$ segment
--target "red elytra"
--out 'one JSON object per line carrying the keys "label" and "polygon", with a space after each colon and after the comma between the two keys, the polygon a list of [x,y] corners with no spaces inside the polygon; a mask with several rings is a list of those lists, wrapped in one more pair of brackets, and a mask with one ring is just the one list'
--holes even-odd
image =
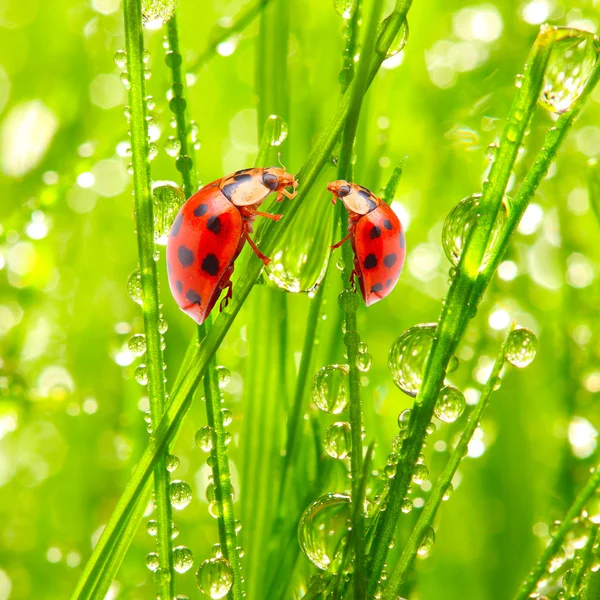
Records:
{"label": "red elytra", "polygon": [[334,194],[332,201],[335,205],[337,199],[342,200],[349,214],[348,225],[349,234],[331,248],[336,249],[350,238],[354,254],[354,268],[351,274],[351,281],[354,285],[354,277],[358,278],[360,288],[365,304],[369,306],[390,294],[397,282],[401,273],[406,253],[404,231],[399,219],[392,209],[383,201],[363,186],[342,180],[328,183],[327,189]]}
{"label": "red elytra", "polygon": [[[276,192],[278,203],[286,196],[291,199],[296,196],[297,181],[281,167],[245,169],[207,184],[187,200],[174,220],[167,243],[167,266],[170,289],[179,307],[199,324],[203,323],[223,290],[228,290],[221,303],[221,311],[232,297],[231,276],[234,270],[234,262],[247,241],[260,259],[267,265],[270,261],[257,247],[249,236],[253,231],[252,224],[258,215],[277,221],[283,216],[259,212],[258,208],[270,193]],[[292,187],[294,192],[287,191],[286,187]]]}

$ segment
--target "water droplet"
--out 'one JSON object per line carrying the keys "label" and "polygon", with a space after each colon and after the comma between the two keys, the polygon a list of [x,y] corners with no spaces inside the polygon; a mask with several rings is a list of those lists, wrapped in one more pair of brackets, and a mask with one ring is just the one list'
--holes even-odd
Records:
{"label": "water droplet", "polygon": [[223,598],[227,595],[233,584],[233,570],[229,562],[224,558],[211,558],[204,561],[200,566],[196,575],[198,586],[202,592],[209,596],[211,599],[216,600]]}
{"label": "water droplet", "polygon": [[384,467],[384,475],[388,478],[392,478],[395,476],[397,468],[395,464],[389,464]]}
{"label": "water droplet", "polygon": [[[473,194],[459,202],[448,215],[444,222],[442,236],[442,244],[447,257],[453,265],[457,265],[469,233],[479,218],[479,210],[481,194]],[[491,248],[498,238],[505,224],[507,217],[507,203],[503,202],[492,231],[489,246]],[[489,258],[489,252],[485,253],[482,264],[486,265]]]}
{"label": "water droplet", "polygon": [[160,334],[164,334],[167,332],[168,328],[168,324],[166,320],[162,317],[158,320],[157,328]]}
{"label": "water droplet", "polygon": [[224,389],[228,384],[231,378],[230,371],[226,367],[222,366],[217,367],[219,386],[220,389]]}
{"label": "water droplet", "polygon": [[342,412],[346,409],[348,401],[348,369],[344,366],[335,364],[322,367],[316,374],[313,379],[311,392],[313,401],[318,408],[323,411],[334,414],[338,414]]}
{"label": "water droplet", "polygon": [[114,61],[118,68],[125,70],[127,69],[127,54],[125,50],[119,49],[114,55]]}
{"label": "water droplet", "polygon": [[181,144],[178,138],[171,136],[169,136],[165,142],[164,146],[167,154],[172,157],[176,157],[179,153],[181,149]]}
{"label": "water droplet", "polygon": [[357,7],[357,0],[334,0],[334,5],[335,9],[342,18],[347,20],[351,19]]}
{"label": "water droplet", "polygon": [[134,370],[134,377],[137,382],[141,385],[147,385],[148,381],[148,375],[147,368],[145,364],[141,364]]}
{"label": "water droplet", "polygon": [[332,254],[330,247],[333,241],[333,224],[336,212],[329,204],[329,210],[324,209],[331,195],[326,189],[327,182],[335,178],[335,171],[330,168],[325,168],[307,195],[302,201],[290,227],[282,234],[278,236],[274,250],[271,255],[271,263],[265,268],[269,282],[289,292],[295,293],[315,291],[323,280]]}
{"label": "water droplet", "polygon": [[265,123],[263,135],[264,135],[266,140],[268,140],[271,146],[279,146],[286,140],[288,133],[288,126],[286,122],[282,117],[275,115],[270,115]]}
{"label": "water droplet", "polygon": [[131,353],[138,357],[143,355],[146,351],[146,338],[144,334],[135,334],[130,338],[128,343],[128,347]]}
{"label": "water droplet", "polygon": [[154,572],[155,571],[159,568],[160,563],[159,562],[159,558],[158,554],[154,552],[150,552],[146,557],[146,565],[148,569]]}
{"label": "water droplet", "polygon": [[177,184],[171,181],[157,181],[152,184],[154,218],[154,227],[155,243],[161,245],[166,245],[171,226],[178,212],[185,201],[185,194]]}
{"label": "water droplet", "polygon": [[[405,19],[386,54],[386,59],[394,56],[400,52],[405,46],[407,42],[409,34],[409,29],[407,20]],[[390,16],[385,19],[383,23],[383,28],[384,30],[393,23],[392,17]],[[385,48],[377,46],[377,51],[381,53]]]}
{"label": "water droplet", "polygon": [[444,492],[442,498],[443,501],[447,501],[452,495],[454,491],[453,484],[449,483]]}
{"label": "water droplet", "polygon": [[418,550],[417,551],[417,556],[420,558],[427,558],[431,551],[435,542],[435,533],[432,527],[428,526],[423,533]]}
{"label": "water droplet", "polygon": [[364,353],[359,353],[356,359],[356,365],[358,369],[362,372],[367,372],[370,370],[372,362],[372,356],[366,352]]}
{"label": "water droplet", "polygon": [[172,472],[173,472],[179,467],[180,463],[180,459],[175,455],[170,454],[166,456],[165,460],[165,464],[167,471]]}
{"label": "water droplet", "polygon": [[180,573],[184,573],[188,571],[193,565],[193,555],[190,549],[184,546],[179,546],[173,549],[173,567],[176,572]]}
{"label": "water droplet", "polygon": [[221,411],[222,418],[223,424],[224,426],[228,426],[231,424],[232,420],[232,411],[226,408],[222,408]]}
{"label": "water droplet", "polygon": [[337,558],[341,558],[347,540],[347,536],[351,521],[351,501],[350,496],[342,494],[330,494],[321,497],[309,505],[302,514],[298,528],[298,537],[300,546],[305,556],[313,565],[322,570],[327,570],[330,564]]}
{"label": "water droplet", "polygon": [[127,288],[129,295],[133,301],[142,306],[143,300],[143,293],[141,277],[139,270],[136,269],[129,277],[127,283]]}
{"label": "water droplet", "polygon": [[148,159],[151,161],[155,159],[158,155],[158,147],[155,142],[150,142],[148,146]]}
{"label": "water droplet", "polygon": [[412,481],[417,484],[421,484],[427,480],[429,475],[428,469],[425,464],[420,463],[415,465],[412,476]]}
{"label": "water droplet", "polygon": [[400,390],[412,397],[416,396],[422,381],[425,364],[431,348],[435,334],[436,324],[429,323],[415,326],[408,329],[395,340],[389,352],[388,365],[394,381]]}
{"label": "water droplet", "polygon": [[452,386],[445,386],[440,391],[434,411],[436,417],[447,423],[452,423],[458,419],[462,414],[466,405],[466,401],[464,396],[460,390]]}
{"label": "water droplet", "polygon": [[126,89],[129,90],[130,88],[130,83],[129,78],[127,73],[124,72],[120,74],[120,79]]}
{"label": "water droplet", "polygon": [[157,29],[163,26],[167,21],[171,19],[175,12],[177,6],[178,0],[142,0],[142,18],[145,27],[149,29]]}
{"label": "water droplet", "polygon": [[517,74],[514,81],[515,87],[520,88],[522,87],[524,76],[523,74]]}
{"label": "water droplet", "polygon": [[524,328],[520,328],[511,332],[507,341],[505,351],[505,357],[508,362],[514,366],[521,368],[527,367],[534,359],[536,355],[538,343],[536,336],[530,331]]}
{"label": "water droplet", "polygon": [[196,432],[195,439],[196,444],[199,448],[205,452],[209,452],[213,449],[213,444],[212,429],[208,426],[204,426]]}
{"label": "water droplet", "polygon": [[146,106],[149,111],[151,111],[155,109],[156,105],[155,99],[151,95],[147,95],[145,99],[146,103]]}
{"label": "water droplet", "polygon": [[188,506],[192,499],[192,490],[188,483],[182,480],[176,480],[171,482],[170,487],[170,496],[171,504],[176,510],[181,510]]}
{"label": "water droplet", "polygon": [[556,28],[557,38],[553,44],[547,66],[544,75],[542,90],[539,101],[542,106],[552,113],[561,114],[569,110],[580,96],[589,80],[598,58],[598,39],[591,33],[575,29],[563,28]]}
{"label": "water droplet", "polygon": [[548,570],[550,574],[556,571],[561,568],[564,563],[566,559],[566,553],[564,547],[560,547],[556,554],[550,559]]}
{"label": "water droplet", "polygon": [[157,535],[158,531],[158,525],[156,520],[149,520],[147,524],[147,533],[151,536],[153,537]]}
{"label": "water droplet", "polygon": [[327,454],[334,459],[343,459],[349,456],[352,445],[351,431],[350,424],[346,422],[338,422],[329,426],[324,433],[323,438],[323,446]]}

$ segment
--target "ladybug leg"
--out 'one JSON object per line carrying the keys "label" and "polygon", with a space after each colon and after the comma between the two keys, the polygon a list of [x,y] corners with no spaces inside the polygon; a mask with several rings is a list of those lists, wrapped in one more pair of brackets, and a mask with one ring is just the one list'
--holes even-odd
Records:
{"label": "ladybug leg", "polygon": [[350,232],[341,240],[337,243],[331,246],[331,249],[332,251],[338,248],[339,247],[348,240],[351,236],[351,232]]}
{"label": "ladybug leg", "polygon": [[272,220],[276,222],[280,220],[283,216],[282,214],[273,214],[256,211],[256,215],[264,217]]}
{"label": "ladybug leg", "polygon": [[353,291],[356,293],[356,279],[357,279],[359,275],[357,270],[355,266],[350,275],[350,283]]}
{"label": "ladybug leg", "polygon": [[291,199],[295,198],[298,193],[297,188],[296,190],[297,185],[296,181],[293,187],[294,187],[294,191],[290,192],[284,188],[284,189],[280,190],[275,201],[280,202],[282,201],[284,196],[291,200]]}
{"label": "ladybug leg", "polygon": [[220,303],[220,310],[221,312],[228,306],[230,298],[232,300],[232,291],[233,285],[228,276],[226,281],[221,284],[222,289],[227,289],[227,293]]}
{"label": "ladybug leg", "polygon": [[270,263],[271,259],[266,256],[261,252],[253,241],[250,237],[248,232],[245,228],[244,232],[244,236],[255,253],[263,262],[266,266]]}

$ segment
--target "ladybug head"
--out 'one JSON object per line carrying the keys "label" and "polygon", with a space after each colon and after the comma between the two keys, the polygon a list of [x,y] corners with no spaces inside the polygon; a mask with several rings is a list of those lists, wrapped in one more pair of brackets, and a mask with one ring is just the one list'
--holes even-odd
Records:
{"label": "ladybug head", "polygon": [[343,180],[338,180],[328,184],[327,189],[334,194],[331,202],[335,205],[338,198],[342,200],[346,208],[350,213],[354,213],[360,215],[364,215],[375,209],[379,202],[377,198],[368,190],[354,183]]}
{"label": "ladybug head", "polygon": [[[286,172],[285,168],[275,167],[264,168],[262,178],[262,182],[270,191],[282,193],[286,188],[291,187],[296,190],[298,183],[293,175]],[[280,199],[278,195],[278,200]]]}

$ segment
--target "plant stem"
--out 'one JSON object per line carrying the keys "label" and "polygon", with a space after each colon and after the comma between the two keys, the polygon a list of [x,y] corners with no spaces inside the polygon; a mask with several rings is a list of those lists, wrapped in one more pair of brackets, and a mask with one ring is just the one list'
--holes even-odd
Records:
{"label": "plant stem", "polygon": [[[206,338],[189,358],[185,375],[176,379],[163,418],[150,437],[149,444],[140,458],[109,520],[101,537],[93,551],[78,583],[74,598],[79,598],[80,591],[89,585],[87,579],[96,571],[106,548],[118,544],[122,524],[132,518],[143,487],[157,460],[177,431],[190,405],[193,391],[204,374],[210,358],[214,355],[246,299],[261,271],[262,262],[247,252],[240,260],[239,271],[241,275],[237,283],[236,295],[228,308],[219,315]],[[322,168],[329,158],[343,127],[349,108],[351,86],[343,97],[335,114],[315,144],[297,178],[302,183],[302,188],[295,200],[286,204],[281,212],[285,213],[287,218],[280,221],[275,230],[267,222],[261,227],[263,240],[261,249],[267,254],[274,248],[276,241],[293,221],[293,216],[310,190]],[[379,37],[377,47],[382,49],[376,51],[377,57],[371,62],[368,81],[373,79],[402,24],[411,5],[412,0],[399,0],[392,14],[386,21],[386,26]],[[132,534],[126,528],[128,538],[124,543],[131,543]]]}
{"label": "plant stem", "polygon": [[504,341],[497,356],[494,366],[484,388],[480,399],[470,416],[467,424],[456,446],[453,451],[443,472],[432,489],[398,561],[384,593],[383,600],[394,600],[398,595],[402,584],[416,556],[425,532],[432,524],[443,498],[454,476],[467,452],[469,443],[481,420],[482,415],[488,406],[492,395],[498,383],[501,370],[505,361],[505,350],[509,332]]}
{"label": "plant stem", "polygon": [[236,20],[228,27],[219,27],[218,35],[212,35],[210,44],[191,66],[189,72],[193,73],[197,71],[217,53],[218,46],[243,30],[254,21],[254,20],[265,8],[271,0],[258,0],[242,10]]}
{"label": "plant stem", "polygon": [[[353,591],[355,600],[363,600],[366,595],[365,534],[364,512],[360,504],[360,489],[363,469],[362,416],[360,372],[357,365],[359,350],[360,338],[357,328],[356,312],[359,302],[355,292],[351,288],[350,280],[354,262],[352,246],[347,243],[343,246],[344,266],[343,276],[346,289],[340,294],[340,307],[344,314],[345,329],[344,342],[347,351],[349,370],[349,411],[352,443],[351,456],[352,500],[354,507],[352,513],[352,536],[354,543],[354,562]],[[338,178],[344,180],[352,180],[352,160],[354,144],[363,99],[368,87],[368,72],[375,49],[377,30],[383,6],[383,0],[374,0],[365,30],[364,41],[350,95],[350,105],[342,135],[342,140],[338,168]],[[341,211],[342,222],[346,220],[344,212]]]}
{"label": "plant stem", "polygon": [[385,187],[381,197],[384,202],[389,205],[391,204],[393,200],[398,186],[406,165],[408,158],[406,155],[401,161],[399,165],[396,166]]}
{"label": "plant stem", "polygon": [[551,541],[542,554],[538,562],[530,572],[516,595],[514,600],[526,600],[534,591],[539,581],[547,570],[549,563],[552,558],[559,550],[564,542],[566,536],[573,524],[573,520],[578,517],[589,499],[600,485],[600,464],[597,465],[585,486],[576,498],[564,518],[560,526]]}
{"label": "plant stem", "polygon": [[[130,122],[136,225],[140,273],[143,296],[142,308],[146,341],[147,388],[150,402],[151,423],[153,428],[157,427],[163,415],[166,393],[165,389],[161,335],[158,329],[160,315],[158,295],[158,276],[153,253],[155,248],[153,205],[148,150],[148,134],[146,118],[144,69],[142,56],[144,49],[140,0],[124,0],[123,6],[129,83],[129,97],[131,116]],[[158,578],[159,596],[165,600],[174,597],[174,577],[171,526],[171,507],[169,493],[170,479],[165,463],[165,456],[169,449],[165,445],[165,451],[156,464],[154,474],[155,500],[158,532],[157,539],[159,566],[162,576]]]}
{"label": "plant stem", "polygon": [[589,539],[582,550],[576,554],[574,561],[574,566],[570,577],[567,584],[568,596],[568,600],[579,600],[584,578],[590,567],[594,556],[594,549],[599,540],[598,533],[599,529],[598,525],[591,525]]}
{"label": "plant stem", "polygon": [[480,205],[482,209],[481,215],[474,227],[462,255],[443,307],[430,353],[426,362],[423,380],[411,414],[407,437],[404,441],[399,456],[396,473],[390,485],[388,505],[376,528],[371,556],[371,578],[369,584],[369,593],[374,593],[388,554],[390,542],[394,534],[412,475],[412,470],[421,451],[439,392],[444,380],[448,364],[476,308],[469,302],[484,254],[519,148],[532,115],[541,89],[545,67],[550,53],[554,30],[543,27],[530,53],[525,70],[525,77],[513,103],[488,180],[484,183]]}

